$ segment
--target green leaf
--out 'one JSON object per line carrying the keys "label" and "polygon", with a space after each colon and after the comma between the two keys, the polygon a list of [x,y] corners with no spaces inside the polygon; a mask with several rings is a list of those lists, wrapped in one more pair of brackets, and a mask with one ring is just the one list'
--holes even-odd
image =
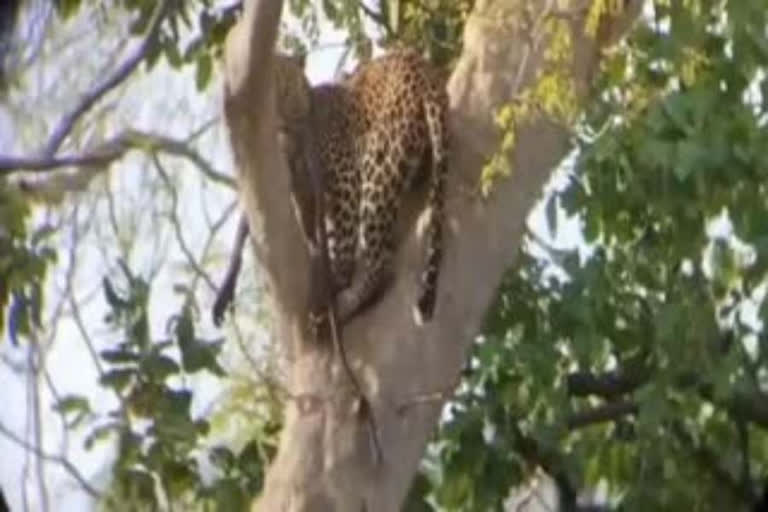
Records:
{"label": "green leaf", "polygon": [[99,353],[100,357],[105,361],[111,363],[129,363],[138,361],[141,355],[134,351],[129,350],[127,347],[123,346],[120,349],[104,350]]}
{"label": "green leaf", "polygon": [[124,492],[129,496],[135,496],[146,503],[150,503],[154,507],[156,507],[155,485],[151,474],[137,469],[123,469],[116,475],[121,485],[128,489]]}
{"label": "green leaf", "polygon": [[136,374],[136,369],[118,368],[106,372],[99,380],[100,385],[112,388],[121,393],[132,381]]}
{"label": "green leaf", "polygon": [[430,481],[423,473],[419,472],[412,483],[403,508],[404,512],[430,512],[434,510],[427,500],[428,495],[432,490],[432,486]]}
{"label": "green leaf", "polygon": [[194,327],[191,308],[187,305],[184,305],[180,314],[175,317],[174,330],[176,341],[179,347],[183,352],[183,346],[187,346],[194,341]]}
{"label": "green leaf", "polygon": [[209,454],[209,459],[212,464],[226,474],[230,473],[234,467],[235,463],[235,455],[230,449],[225,446],[217,446],[213,448]]}
{"label": "green leaf", "polygon": [[183,64],[183,60],[177,45],[175,41],[168,40],[164,46],[164,54],[170,66],[176,69],[180,68]]}
{"label": "green leaf", "polygon": [[151,380],[163,381],[170,376],[180,372],[180,367],[174,360],[167,356],[156,353],[152,353],[144,358],[141,363],[140,371],[148,376]]}
{"label": "green leaf", "polygon": [[85,438],[84,443],[85,450],[91,450],[96,443],[106,440],[108,436],[114,432],[118,432],[120,428],[118,424],[114,423],[108,423],[110,424],[103,425],[96,428]]}
{"label": "green leaf", "polygon": [[182,366],[185,372],[192,373],[205,369],[218,376],[223,376],[225,373],[218,363],[216,358],[220,349],[221,343],[217,341],[211,342],[206,342],[195,338],[191,310],[190,306],[184,306],[180,315],[176,318],[175,329],[176,338],[181,354],[181,358]]}
{"label": "green leaf", "polygon": [[64,414],[76,412],[90,412],[90,408],[89,401],[84,397],[80,395],[66,395],[61,397],[55,405],[54,403],[53,409]]}
{"label": "green leaf", "polygon": [[106,300],[109,306],[113,309],[118,310],[123,309],[128,305],[125,301],[118,296],[111,282],[108,278],[104,277],[102,281],[104,291]]}
{"label": "green leaf", "polygon": [[60,17],[65,20],[71,17],[76,14],[79,8],[80,4],[80,0],[58,0],[52,3],[57,10]]}
{"label": "green leaf", "polygon": [[325,14],[329,20],[336,21],[339,16],[339,12],[336,6],[335,0],[323,0],[322,3],[323,9]]}
{"label": "green leaf", "polygon": [[[262,457],[261,446],[267,439],[253,439],[247,443],[241,450],[237,457],[237,465],[243,473],[251,479],[254,484],[260,485],[264,475],[265,463]],[[265,436],[269,436],[268,432],[264,432]]]}
{"label": "green leaf", "polygon": [[190,391],[184,389],[182,390],[177,390],[169,391],[166,396],[168,407],[167,412],[176,417],[188,419],[189,417],[192,395]]}
{"label": "green leaf", "polygon": [[162,477],[171,496],[178,499],[191,491],[200,485],[200,482],[192,461],[167,460],[162,467],[161,472]]}
{"label": "green leaf", "polygon": [[202,53],[197,57],[196,80],[196,86],[199,91],[203,91],[207,86],[210,81],[213,65],[212,60],[210,55],[206,53]]}
{"label": "green leaf", "polygon": [[677,144],[677,162],[674,169],[675,176],[682,182],[686,180],[694,171],[698,169],[701,163],[701,159],[705,156],[703,151],[700,148],[697,142],[689,140],[683,140]]}
{"label": "green leaf", "polygon": [[234,511],[245,510],[247,498],[235,479],[231,478],[227,478],[216,481],[213,487],[212,492],[217,508],[215,509],[222,512],[229,511]]}

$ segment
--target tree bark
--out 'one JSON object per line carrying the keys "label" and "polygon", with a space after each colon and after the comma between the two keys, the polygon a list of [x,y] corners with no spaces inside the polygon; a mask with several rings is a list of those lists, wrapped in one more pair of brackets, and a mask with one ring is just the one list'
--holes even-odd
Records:
{"label": "tree bark", "polygon": [[291,206],[289,172],[276,150],[274,104],[269,100],[269,66],[281,5],[279,0],[247,1],[243,18],[227,38],[224,107],[238,170],[241,197],[248,215],[257,255],[268,280],[277,334],[291,360],[288,387],[290,393],[278,453],[267,475],[264,492],[253,504],[253,511],[394,511],[400,508],[442,407],[456,385],[462,364],[503,274],[517,256],[529,211],[551,172],[569,149],[568,130],[544,118],[519,127],[515,149],[508,157],[514,174],[496,185],[487,200],[466,192],[467,187],[477,185],[482,167],[498,149],[500,140],[493,113],[535,81],[544,61],[548,38],[531,33],[545,12],[570,19],[573,55],[571,73],[576,93],[583,97],[597,66],[600,45],[614,40],[638,14],[641,0],[628,0],[620,16],[603,18],[596,38],[584,34],[589,0],[571,1],[567,12],[552,12],[560,2],[537,0],[478,0],[464,30],[464,49],[447,85],[451,100],[452,152],[447,187],[445,256],[439,280],[439,294],[434,320],[420,328],[413,321],[410,309],[416,298],[423,255],[422,241],[412,221],[404,231],[396,264],[397,278],[380,302],[343,327],[347,355],[371,405],[384,458],[377,461],[365,410],[331,348],[314,346],[301,335],[308,279],[308,256]]}

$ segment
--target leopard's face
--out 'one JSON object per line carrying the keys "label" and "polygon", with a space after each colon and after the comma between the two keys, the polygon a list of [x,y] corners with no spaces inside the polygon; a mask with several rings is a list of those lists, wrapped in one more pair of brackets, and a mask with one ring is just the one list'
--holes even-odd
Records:
{"label": "leopard's face", "polygon": [[311,102],[310,104],[311,87],[304,73],[304,56],[274,55],[274,90],[278,121],[282,125],[289,125],[306,120],[310,112]]}

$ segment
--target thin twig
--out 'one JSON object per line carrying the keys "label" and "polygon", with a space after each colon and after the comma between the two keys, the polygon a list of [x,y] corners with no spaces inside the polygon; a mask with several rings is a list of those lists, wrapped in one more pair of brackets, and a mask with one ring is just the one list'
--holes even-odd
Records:
{"label": "thin twig", "polygon": [[[69,435],[68,426],[66,418],[66,413],[61,407],[56,407],[57,415],[59,416],[62,426],[62,436],[60,453],[68,453],[69,449]],[[56,387],[52,377],[47,367],[43,369],[43,375],[50,393],[56,404],[61,403],[61,395]]]}
{"label": "thin twig", "polygon": [[84,95],[74,109],[61,119],[52,133],[42,153],[46,157],[54,156],[80,117],[94,106],[98,100],[125,80],[138,66],[144,59],[148,51],[154,44],[169,3],[165,0],[161,0],[157,4],[150,20],[146,35],[133,53],[116,69],[114,73],[106,78],[102,83],[98,84]]}
{"label": "thin twig", "polygon": [[45,452],[40,448],[29,443],[17,435],[10,429],[0,422],[0,433],[8,439],[23,449],[28,453],[32,453],[48,461],[61,465],[81,486],[85,492],[95,499],[99,498],[100,494],[66,457]]}
{"label": "thin twig", "polygon": [[392,28],[389,24],[389,20],[385,19],[383,13],[375,11],[366,5],[364,0],[360,0],[358,3],[359,8],[363,11],[363,13],[367,16],[373,21],[379,25],[384,28],[387,37],[394,37],[395,34]]}
{"label": "thin twig", "polygon": [[208,274],[197,260],[188,246],[184,237],[183,230],[176,211],[178,207],[178,192],[171,182],[170,177],[160,161],[157,155],[152,155],[152,161],[158,173],[168,189],[171,199],[171,210],[167,215],[174,229],[175,236],[180,249],[185,256],[188,264],[196,276],[202,279],[212,290],[216,290],[216,285]]}
{"label": "thin twig", "polygon": [[[44,442],[42,433],[43,425],[41,406],[41,391],[39,377],[39,373],[44,367],[44,358],[37,338],[30,341],[30,350],[35,353],[34,358],[35,369],[30,373],[30,380],[32,384],[32,406],[33,428],[35,444],[42,448]],[[35,460],[40,507],[42,512],[50,512],[50,503],[48,490],[46,485],[45,466],[45,461],[37,452]]]}

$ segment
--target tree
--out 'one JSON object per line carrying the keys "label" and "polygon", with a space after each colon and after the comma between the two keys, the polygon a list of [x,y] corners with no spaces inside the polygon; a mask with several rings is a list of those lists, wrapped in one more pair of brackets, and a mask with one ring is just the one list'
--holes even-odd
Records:
{"label": "tree", "polygon": [[[423,330],[411,325],[409,308],[414,296],[421,242],[412,228],[404,236],[396,283],[380,303],[345,327],[346,349],[367,404],[351,385],[332,349],[312,346],[299,332],[307,284],[306,257],[288,201],[287,173],[274,148],[268,68],[281,10],[278,3],[250,2],[225,49],[226,116],[239,169],[241,194],[257,234],[255,245],[268,285],[277,348],[287,353],[288,378],[242,382],[230,396],[253,395],[246,413],[257,418],[238,444],[206,446],[217,419],[193,413],[190,401],[202,391],[188,384],[205,371],[222,383],[218,341],[208,335],[197,308],[207,300],[195,285],[210,282],[207,241],[199,257],[190,249],[177,203],[185,194],[163,155],[176,155],[208,181],[233,186],[233,180],[212,165],[213,157],[191,140],[131,128],[103,141],[80,140],[77,126],[107,90],[98,79],[87,107],[57,125],[68,138],[63,151],[0,160],[3,176],[45,167],[41,180],[21,183],[36,196],[85,189],[112,163],[114,176],[129,150],[148,155],[143,189],[168,191],[151,202],[173,205],[171,215],[154,219],[153,228],[170,227],[185,256],[190,277],[180,287],[178,312],[152,307],[153,272],[135,272],[130,250],[120,252],[127,264],[110,266],[103,289],[108,308],[107,350],[94,351],[102,369],[100,386],[119,398],[103,413],[77,395],[55,399],[66,433],[84,428],[93,445],[106,436],[118,450],[106,491],[83,476],[65,451],[54,453],[35,436],[18,438],[0,422],[0,432],[49,465],[59,465],[107,508],[130,500],[139,507],[238,509],[251,494],[262,493],[256,509],[335,509],[433,510],[498,510],[535,504],[543,471],[558,489],[559,510],[757,508],[766,474],[765,347],[762,320],[765,309],[765,82],[767,9],[760,2],[646,1],[643,18],[626,43],[600,54],[636,17],[642,2],[433,2],[388,0],[377,4],[288,2],[309,37],[288,39],[290,45],[314,44],[324,18],[342,29],[350,56],[368,59],[371,45],[410,43],[449,69],[455,144],[449,189],[450,230],[437,316]],[[50,316],[44,313],[45,271],[63,266],[51,258],[58,232],[30,227],[31,208],[14,179],[0,179],[0,277],[0,297],[11,338],[37,361],[45,361]],[[219,10],[204,2],[175,5],[133,1],[125,5],[137,38],[131,70],[116,64],[123,80],[145,64],[164,62],[195,69],[192,79],[204,90],[240,4]],[[525,221],[553,168],[568,154],[553,186],[547,186],[533,222]],[[187,17],[200,20],[188,48],[173,28]],[[171,319],[162,335],[147,322],[159,314]],[[88,331],[103,323],[97,315],[78,315]],[[215,479],[203,479],[200,459],[212,460]],[[59,2],[58,13],[72,15],[80,2]],[[238,320],[254,294],[248,291],[238,303]],[[32,366],[35,375],[47,375],[45,364]],[[112,245],[137,245],[117,236]],[[61,175],[56,169],[72,165],[75,172]]]}
{"label": "tree", "polygon": [[[333,354],[302,339],[303,300],[308,286],[307,259],[290,206],[288,174],[279,157],[268,149],[276,146],[273,114],[268,100],[269,84],[263,77],[269,66],[281,10],[279,2],[246,3],[243,19],[228,36],[225,54],[225,113],[240,177],[241,194],[252,226],[263,226],[264,243],[255,242],[269,279],[281,342],[290,348],[294,361],[289,379],[290,395],[278,453],[267,476],[264,494],[255,508],[262,510],[396,510],[403,501],[442,403],[456,383],[464,357],[505,268],[518,252],[526,215],[552,167],[566,154],[568,133],[549,119],[538,119],[517,130],[518,145],[509,157],[516,170],[515,178],[498,185],[494,195],[486,200],[458,193],[457,183],[477,181],[486,158],[495,153],[499,144],[490,113],[509,102],[535,82],[559,36],[570,38],[574,54],[565,76],[574,84],[574,99],[584,94],[595,70],[600,44],[611,40],[639,10],[639,1],[617,16],[601,17],[596,39],[583,35],[589,6],[559,14],[552,6],[527,3],[480,2],[466,23],[464,48],[450,81],[454,133],[471,133],[454,147],[448,216],[455,235],[448,242],[441,278],[442,298],[435,321],[421,330],[413,324],[405,308],[414,292],[407,279],[407,262],[416,262],[417,239],[412,233],[403,244],[399,278],[375,309],[344,326],[348,354],[362,380],[370,410],[350,385]],[[378,461],[371,445],[381,441],[384,459]],[[558,15],[566,16],[556,31],[546,26]],[[420,397],[437,393],[441,398],[424,401]],[[489,248],[480,254],[476,247]]]}

